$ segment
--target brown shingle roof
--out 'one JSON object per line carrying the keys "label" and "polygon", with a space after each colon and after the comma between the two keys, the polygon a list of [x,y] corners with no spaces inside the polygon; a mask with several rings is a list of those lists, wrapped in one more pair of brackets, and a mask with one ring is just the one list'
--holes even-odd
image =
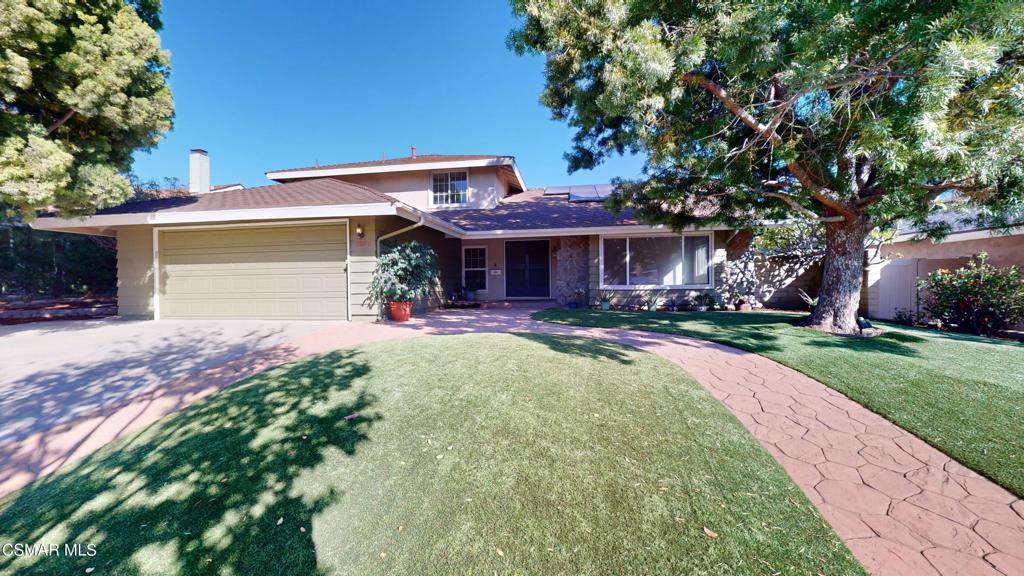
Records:
{"label": "brown shingle roof", "polygon": [[96,214],[117,214],[249,209],[306,206],[317,206],[354,204],[392,203],[394,199],[367,187],[329,178],[319,178],[294,182],[191,196],[175,197],[123,204],[115,207],[99,210]]}
{"label": "brown shingle roof", "polygon": [[440,162],[451,162],[471,160],[481,160],[502,158],[508,156],[492,155],[449,155],[431,154],[429,155],[418,155],[414,157],[406,157],[390,159],[335,164],[273,170],[269,171],[273,173],[282,172],[347,168],[378,167],[398,165]]}
{"label": "brown shingle roof", "polygon": [[496,207],[488,209],[466,209],[439,211],[431,214],[468,232],[480,231],[579,228],[638,225],[643,223],[632,217],[632,211],[626,210],[617,215],[607,210],[601,202],[569,202],[566,197],[551,196],[545,197],[536,189],[525,193],[511,196]]}

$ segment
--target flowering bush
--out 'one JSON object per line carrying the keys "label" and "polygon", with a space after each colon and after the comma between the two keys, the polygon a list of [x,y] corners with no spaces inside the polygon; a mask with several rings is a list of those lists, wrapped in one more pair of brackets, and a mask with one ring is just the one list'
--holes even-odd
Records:
{"label": "flowering bush", "polygon": [[941,269],[930,274],[917,284],[922,291],[923,308],[934,318],[945,326],[960,332],[991,335],[1024,319],[1024,275],[1018,267],[997,268],[987,263],[987,254],[981,253],[961,268],[952,271]]}

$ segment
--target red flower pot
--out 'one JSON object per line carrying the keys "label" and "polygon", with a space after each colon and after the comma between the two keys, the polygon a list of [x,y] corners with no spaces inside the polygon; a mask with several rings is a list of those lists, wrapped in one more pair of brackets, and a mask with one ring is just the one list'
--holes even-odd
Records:
{"label": "red flower pot", "polygon": [[408,321],[412,310],[413,302],[410,301],[406,302],[388,302],[389,315],[393,321],[400,322]]}

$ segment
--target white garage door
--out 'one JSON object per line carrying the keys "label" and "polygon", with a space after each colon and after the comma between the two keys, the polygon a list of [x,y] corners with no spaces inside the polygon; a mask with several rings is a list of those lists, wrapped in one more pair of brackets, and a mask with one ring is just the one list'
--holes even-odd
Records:
{"label": "white garage door", "polygon": [[347,298],[346,223],[335,224],[212,229],[204,230],[161,231],[159,240],[160,288],[160,314],[162,318],[193,319],[211,318],[278,319],[346,319],[348,305]]}

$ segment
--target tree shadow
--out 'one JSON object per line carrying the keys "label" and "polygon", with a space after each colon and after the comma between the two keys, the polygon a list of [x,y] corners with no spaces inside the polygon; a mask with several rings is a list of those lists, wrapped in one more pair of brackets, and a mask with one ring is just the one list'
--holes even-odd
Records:
{"label": "tree shadow", "polygon": [[635,363],[629,352],[629,348],[622,345],[603,340],[579,337],[520,332],[510,332],[511,335],[544,345],[553,351],[575,357],[582,357],[592,359],[605,359],[628,365]]}
{"label": "tree shadow", "polygon": [[0,444],[20,440],[33,433],[48,430],[61,423],[81,417],[112,413],[135,397],[169,387],[187,387],[202,384],[197,374],[250,354],[260,353],[264,362],[273,359],[276,364],[292,359],[291,348],[276,343],[286,340],[282,329],[269,327],[248,329],[240,333],[226,330],[219,325],[197,326],[168,330],[155,345],[152,341],[132,341],[127,334],[107,342],[95,342],[96,353],[84,360],[53,365],[42,355],[35,361],[44,368],[32,371],[33,364],[23,364],[12,379],[0,378]]}
{"label": "tree shadow", "polygon": [[342,495],[330,489],[301,483],[301,475],[322,463],[352,456],[382,416],[374,410],[375,396],[356,385],[371,369],[356,350],[341,350],[262,372],[155,424],[134,437],[112,444],[70,468],[31,485],[0,503],[0,541],[96,544],[95,557],[43,556],[33,565],[22,568],[13,557],[0,558],[1,573],[80,574],[90,566],[100,573],[229,573],[318,574],[311,518]]}

